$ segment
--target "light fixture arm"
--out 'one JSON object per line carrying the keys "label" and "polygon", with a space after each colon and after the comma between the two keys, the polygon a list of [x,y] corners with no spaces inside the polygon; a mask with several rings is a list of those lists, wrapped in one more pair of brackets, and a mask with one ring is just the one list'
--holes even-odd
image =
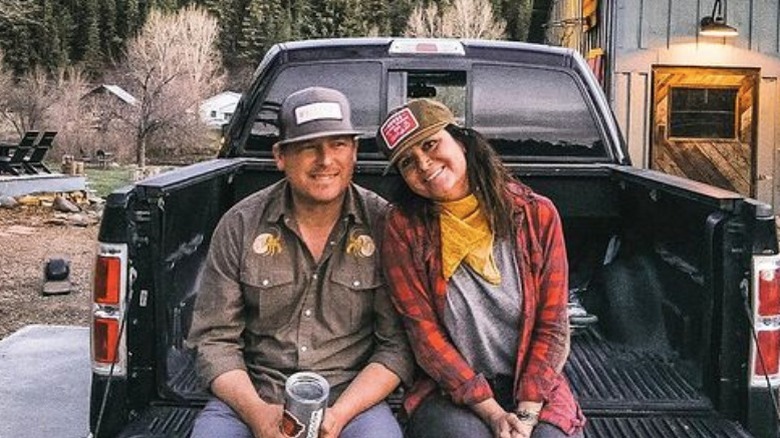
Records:
{"label": "light fixture arm", "polygon": [[699,31],[699,35],[719,37],[733,37],[738,35],[737,29],[727,24],[723,16],[721,0],[714,0],[712,15],[703,17],[700,21]]}
{"label": "light fixture arm", "polygon": [[713,21],[723,20],[721,1],[722,0],[715,0],[714,2],[713,9],[711,15]]}

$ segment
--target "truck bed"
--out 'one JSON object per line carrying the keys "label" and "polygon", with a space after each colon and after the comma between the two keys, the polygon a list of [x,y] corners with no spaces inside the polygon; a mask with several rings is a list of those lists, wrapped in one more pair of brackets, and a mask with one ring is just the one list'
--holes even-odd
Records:
{"label": "truck bed", "polygon": [[[716,437],[735,438],[752,436],[737,424],[720,418],[709,400],[699,392],[687,381],[673,357],[666,357],[655,351],[629,347],[609,341],[602,336],[597,328],[589,328],[573,334],[571,355],[565,367],[565,372],[588,419],[585,436],[589,438],[609,438],[613,437],[654,438],[661,436],[712,438]],[[125,430],[121,437],[187,437],[199,409],[191,406],[158,405],[150,408]],[[177,391],[197,392],[194,368],[189,361],[182,361],[178,380],[175,384]],[[396,397],[390,401],[396,411],[400,406],[400,398]]]}

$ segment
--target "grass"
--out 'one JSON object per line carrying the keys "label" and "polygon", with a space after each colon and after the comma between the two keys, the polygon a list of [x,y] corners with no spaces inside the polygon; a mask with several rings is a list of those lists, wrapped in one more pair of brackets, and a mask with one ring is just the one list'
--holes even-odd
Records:
{"label": "grass", "polygon": [[107,169],[89,168],[85,169],[88,187],[95,192],[97,196],[104,198],[109,194],[116,189],[131,183],[133,176],[133,171],[132,167],[117,167]]}

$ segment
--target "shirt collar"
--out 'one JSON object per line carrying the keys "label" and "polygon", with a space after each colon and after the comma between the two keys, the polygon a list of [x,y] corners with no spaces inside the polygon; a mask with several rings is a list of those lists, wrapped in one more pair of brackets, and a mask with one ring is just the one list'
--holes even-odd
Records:
{"label": "shirt collar", "polygon": [[[292,209],[292,196],[288,181],[284,180],[280,185],[279,189],[281,196],[274,196],[271,193],[271,200],[269,203],[267,218],[268,222],[278,223],[285,217],[293,218]],[[356,192],[356,187],[351,183],[347,189],[342,210],[341,218],[351,218],[354,224],[361,224],[365,222],[365,213],[359,201],[359,197]]]}

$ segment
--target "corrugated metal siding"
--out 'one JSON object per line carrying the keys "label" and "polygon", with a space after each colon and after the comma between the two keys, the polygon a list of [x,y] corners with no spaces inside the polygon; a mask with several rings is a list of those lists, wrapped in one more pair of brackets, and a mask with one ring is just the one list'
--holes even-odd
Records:
{"label": "corrugated metal siding", "polygon": [[780,165],[776,158],[780,144],[780,110],[780,91],[777,84],[780,73],[780,2],[763,0],[723,1],[725,21],[739,30],[739,36],[730,39],[702,37],[697,34],[701,17],[711,15],[714,0],[621,0],[613,2],[618,5],[614,18],[616,29],[613,35],[616,39],[612,75],[613,92],[611,101],[627,140],[631,158],[636,165],[647,167],[650,144],[649,130],[651,113],[650,98],[652,82],[652,68],[657,65],[697,67],[761,68],[757,134],[756,179],[755,194],[759,200],[773,204],[776,212],[780,212]]}
{"label": "corrugated metal siding", "polygon": [[727,23],[739,29],[739,36],[730,39],[698,36],[699,23],[702,17],[711,15],[715,0],[598,0],[598,26],[585,33],[582,26],[582,0],[554,0],[551,5],[550,16],[546,34],[548,44],[559,45],[575,49],[586,56],[590,49],[598,47],[606,51],[606,73],[608,80],[605,89],[627,140],[630,156],[635,165],[649,167],[652,69],[654,65],[760,68],[762,78],[759,87],[759,117],[757,130],[756,197],[760,200],[774,205],[776,211],[780,212],[780,89],[780,2],[767,0],[722,1],[723,13]]}
{"label": "corrugated metal siding", "polygon": [[627,50],[668,48],[674,45],[687,43],[712,42],[767,54],[776,55],[780,54],[780,6],[777,1],[757,0],[723,1],[723,13],[728,24],[737,28],[740,33],[738,37],[726,40],[714,38],[698,37],[698,28],[701,17],[711,15],[714,0],[613,0],[618,6],[617,24],[621,31],[617,34],[619,50]]}

